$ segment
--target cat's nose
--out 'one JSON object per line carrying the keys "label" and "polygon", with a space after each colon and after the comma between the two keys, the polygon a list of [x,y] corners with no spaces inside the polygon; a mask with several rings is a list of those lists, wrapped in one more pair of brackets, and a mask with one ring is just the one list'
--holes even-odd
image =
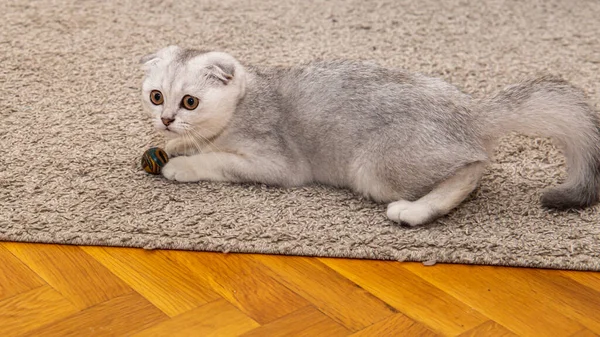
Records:
{"label": "cat's nose", "polygon": [[162,123],[166,126],[169,126],[174,120],[175,119],[165,118],[161,118]]}

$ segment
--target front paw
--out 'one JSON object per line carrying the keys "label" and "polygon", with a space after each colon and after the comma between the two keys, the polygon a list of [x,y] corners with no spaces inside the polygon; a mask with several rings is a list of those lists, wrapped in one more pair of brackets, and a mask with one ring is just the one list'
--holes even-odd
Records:
{"label": "front paw", "polygon": [[187,156],[192,155],[198,152],[195,148],[191,147],[188,143],[178,137],[177,139],[173,139],[168,141],[165,145],[165,150],[170,158],[180,156]]}
{"label": "front paw", "polygon": [[162,168],[162,175],[166,178],[170,180],[174,180],[182,182],[194,182],[200,180],[189,157],[177,157],[169,160],[167,164]]}

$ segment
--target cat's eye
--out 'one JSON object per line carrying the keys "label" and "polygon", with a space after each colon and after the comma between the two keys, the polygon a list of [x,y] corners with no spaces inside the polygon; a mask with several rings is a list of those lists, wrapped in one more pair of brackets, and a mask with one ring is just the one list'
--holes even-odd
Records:
{"label": "cat's eye", "polygon": [[164,98],[161,92],[157,90],[152,90],[150,94],[150,99],[152,103],[156,105],[160,105],[163,104],[164,100]]}
{"label": "cat's eye", "polygon": [[189,110],[193,110],[196,109],[199,104],[199,99],[195,97],[188,95],[187,95],[183,97],[182,101],[182,105],[185,109]]}

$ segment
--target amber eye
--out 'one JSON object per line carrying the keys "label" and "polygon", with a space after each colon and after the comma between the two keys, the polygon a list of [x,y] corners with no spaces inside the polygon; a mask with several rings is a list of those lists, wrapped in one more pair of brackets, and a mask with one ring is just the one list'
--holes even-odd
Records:
{"label": "amber eye", "polygon": [[164,101],[164,100],[163,96],[161,92],[157,90],[153,90],[150,94],[150,99],[153,104],[157,105],[161,105]]}
{"label": "amber eye", "polygon": [[182,101],[182,105],[185,109],[189,110],[193,110],[197,107],[199,103],[199,99],[195,97],[188,95],[187,95],[183,97]]}

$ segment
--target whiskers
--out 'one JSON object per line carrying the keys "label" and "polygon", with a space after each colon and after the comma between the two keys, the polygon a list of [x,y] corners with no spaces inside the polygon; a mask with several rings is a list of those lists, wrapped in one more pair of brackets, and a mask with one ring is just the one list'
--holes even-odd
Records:
{"label": "whiskers", "polygon": [[[216,152],[220,152],[224,153],[214,142],[204,136],[196,129],[189,124],[185,123],[182,127],[184,140],[190,144],[195,149],[197,153]],[[223,160],[219,155],[214,156],[220,167],[225,167]],[[208,147],[208,151],[206,151],[206,147]]]}
{"label": "whiskers", "polygon": [[220,148],[214,144],[214,142],[202,135],[202,133],[188,123],[185,123],[180,126],[182,127],[184,140],[188,142],[198,153],[204,152],[205,147],[208,147],[209,151],[207,152],[225,152]]}

